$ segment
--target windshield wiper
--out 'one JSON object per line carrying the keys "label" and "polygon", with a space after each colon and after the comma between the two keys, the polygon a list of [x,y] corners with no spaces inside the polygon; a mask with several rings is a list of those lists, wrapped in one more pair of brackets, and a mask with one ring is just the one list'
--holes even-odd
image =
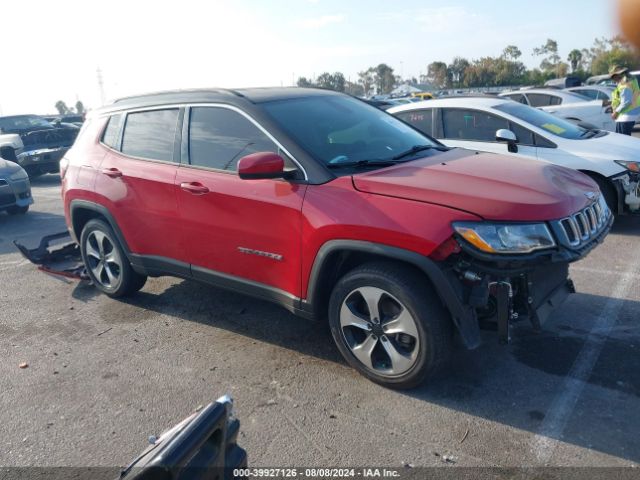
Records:
{"label": "windshield wiper", "polygon": [[391,158],[394,160],[398,160],[403,158],[425,150],[436,149],[441,151],[445,150],[443,148],[433,145],[415,145],[409,149]]}
{"label": "windshield wiper", "polygon": [[376,166],[389,166],[394,165],[399,162],[391,160],[360,160],[358,161],[350,161],[336,162],[332,163],[330,162],[326,164],[327,168],[333,169],[347,167],[345,168]]}

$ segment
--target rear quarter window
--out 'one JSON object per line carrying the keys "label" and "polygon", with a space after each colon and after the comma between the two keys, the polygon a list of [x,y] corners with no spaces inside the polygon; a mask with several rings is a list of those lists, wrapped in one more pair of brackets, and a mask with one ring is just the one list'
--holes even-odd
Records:
{"label": "rear quarter window", "polygon": [[119,149],[118,141],[120,129],[124,115],[122,114],[111,115],[107,121],[107,125],[104,131],[101,139],[102,143],[111,148],[115,149]]}

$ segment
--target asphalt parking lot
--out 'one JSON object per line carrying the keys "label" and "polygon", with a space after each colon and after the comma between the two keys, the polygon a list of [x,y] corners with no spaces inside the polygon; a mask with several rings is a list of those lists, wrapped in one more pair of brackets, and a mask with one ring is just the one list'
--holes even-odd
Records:
{"label": "asphalt parking lot", "polygon": [[332,342],[327,325],[300,320],[279,307],[192,282],[169,278],[151,279],[139,294],[123,302],[107,298],[89,286],[44,275],[20,257],[11,242],[15,239],[34,247],[41,235],[65,230],[57,176],[49,175],[33,181],[35,204],[26,216],[0,215],[0,466],[112,466],[125,464],[146,446],[146,438],[174,424],[198,407],[227,392],[233,395],[242,425],[239,443],[248,451],[250,466],[465,466],[633,466],[640,461],[640,218],[620,218],[604,244],[570,268],[578,291],[557,311],[543,333],[535,333],[524,324],[517,328],[511,345],[499,346],[494,335],[488,332],[480,349],[473,351],[458,350],[448,375],[413,391],[397,392],[377,387],[346,366]]}

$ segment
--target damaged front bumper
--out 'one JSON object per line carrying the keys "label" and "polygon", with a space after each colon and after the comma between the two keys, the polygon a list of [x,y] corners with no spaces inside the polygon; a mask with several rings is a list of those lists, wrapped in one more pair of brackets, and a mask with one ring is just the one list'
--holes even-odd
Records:
{"label": "damaged front bumper", "polygon": [[625,213],[640,214],[640,173],[632,172],[627,172],[611,179],[617,191],[618,197],[618,213]]}
{"label": "damaged front bumper", "polygon": [[39,270],[51,274],[79,280],[89,280],[81,255],[79,245],[71,239],[70,232],[66,231],[60,233],[46,236],[42,238],[37,248],[29,249],[16,241],[13,242],[24,257],[33,263],[37,265]]}
{"label": "damaged front bumper", "polygon": [[69,147],[56,147],[54,148],[43,148],[35,150],[24,151],[17,156],[18,164],[27,171],[30,175],[37,174],[55,173],[59,172],[59,164],[60,160],[69,149]]}
{"label": "damaged front bumper", "polygon": [[548,222],[557,244],[555,248],[524,255],[500,255],[484,253],[457,237],[460,252],[448,258],[443,269],[459,295],[463,304],[468,306],[474,313],[475,319],[466,321],[467,332],[461,331],[463,338],[474,338],[469,333],[472,329],[481,326],[497,329],[499,342],[509,343],[511,324],[528,319],[535,329],[540,329],[545,322],[570,294],[576,292],[573,283],[569,277],[569,264],[584,257],[599,244],[603,242],[613,223],[613,216],[602,199],[574,215],[556,221]]}

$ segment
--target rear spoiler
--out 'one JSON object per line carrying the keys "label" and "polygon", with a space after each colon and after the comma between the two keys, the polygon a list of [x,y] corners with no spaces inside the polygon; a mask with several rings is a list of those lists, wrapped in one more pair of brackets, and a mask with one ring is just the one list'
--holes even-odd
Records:
{"label": "rear spoiler", "polygon": [[31,262],[38,266],[38,269],[46,273],[79,280],[89,280],[81,255],[79,245],[71,239],[70,233],[66,231],[46,236],[41,239],[37,248],[29,249],[23,245],[14,240],[14,244],[23,256]]}

